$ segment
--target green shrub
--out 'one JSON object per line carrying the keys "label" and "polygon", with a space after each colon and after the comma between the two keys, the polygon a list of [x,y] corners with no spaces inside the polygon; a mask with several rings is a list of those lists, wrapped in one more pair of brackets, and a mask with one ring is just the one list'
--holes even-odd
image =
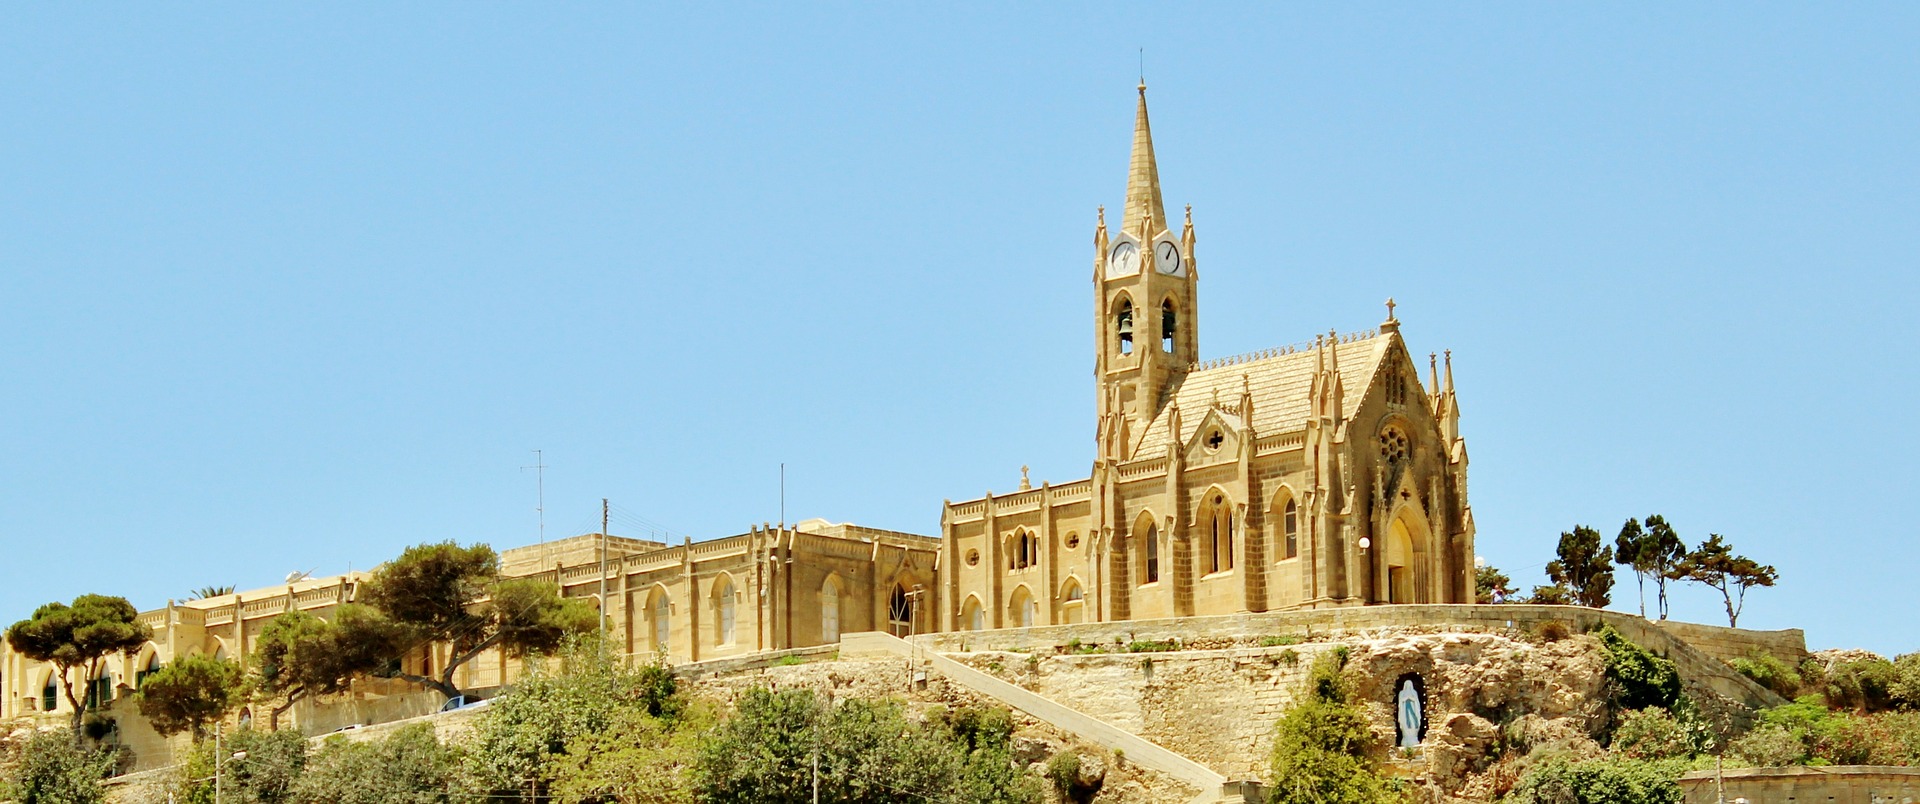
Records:
{"label": "green shrub", "polygon": [[1302,640],[1299,636],[1293,635],[1270,635],[1261,637],[1258,642],[1259,647],[1281,647],[1299,644]]}
{"label": "green shrub", "polygon": [[61,730],[37,733],[25,740],[4,779],[0,779],[0,799],[16,800],[22,804],[94,804],[106,800],[101,782],[114,768],[117,762],[114,752],[96,749],[77,743],[70,731]]}
{"label": "green shrub", "polygon": [[221,804],[274,804],[293,801],[293,788],[304,772],[307,760],[307,739],[296,730],[264,731],[244,729],[226,735],[218,742],[218,750],[227,758],[238,752],[245,752],[245,758],[237,761],[229,758],[216,762],[216,740],[207,740],[196,745],[178,772],[183,795],[179,800],[183,804],[211,804],[214,799],[214,777],[217,766],[221,777]]}
{"label": "green shrub", "polygon": [[1838,663],[1828,672],[1824,691],[1828,706],[1864,712],[1884,711],[1893,705],[1892,691],[1898,684],[1903,691],[1904,687],[1893,662],[1877,658]]}
{"label": "green shrub", "polygon": [[1682,688],[1680,677],[1674,664],[1626,638],[1608,625],[1596,633],[1606,652],[1606,672],[1613,685],[1613,704],[1620,709],[1643,709],[1649,707],[1671,709],[1680,699]]}
{"label": "green shrub", "polygon": [[1613,758],[1575,763],[1560,757],[1553,757],[1531,767],[1504,801],[1508,804],[1677,804],[1683,800],[1677,777],[1689,768],[1684,760],[1644,760]]}
{"label": "green shrub", "polygon": [[1729,662],[1733,669],[1764,687],[1784,697],[1791,698],[1797,695],[1802,683],[1802,678],[1796,670],[1772,655],[1755,652],[1744,658],[1737,658]]}
{"label": "green shrub", "polygon": [[1052,756],[1046,765],[1045,774],[1059,801],[1080,804],[1091,801],[1093,797],[1099,790],[1099,785],[1088,784],[1081,777],[1082,762],[1079,754],[1071,750],[1064,750]]}
{"label": "green shrub", "polygon": [[1893,677],[1889,685],[1889,693],[1892,703],[1898,707],[1911,710],[1920,710],[1920,651],[1899,656],[1894,661],[1894,670]]}
{"label": "green shrub", "polygon": [[787,667],[800,665],[806,663],[806,658],[802,656],[790,654],[778,657],[770,664],[775,667]]}
{"label": "green shrub", "polygon": [[1177,643],[1171,640],[1148,640],[1131,642],[1126,649],[1131,653],[1156,652],[1167,652],[1179,650]]}
{"label": "green shrub", "polygon": [[1273,750],[1270,801],[1279,804],[1377,804],[1400,801],[1403,797],[1399,787],[1380,778],[1365,753],[1371,737],[1364,712],[1350,700],[1350,687],[1344,677],[1345,651],[1324,652],[1315,662],[1294,704],[1278,720]]}
{"label": "green shrub", "polygon": [[1808,748],[1804,739],[1786,727],[1775,724],[1767,724],[1759,727],[1733,742],[1729,747],[1728,756],[1737,765],[1765,767],[1781,767],[1804,764],[1809,758]]}
{"label": "green shrub", "polygon": [[304,770],[293,786],[290,801],[300,804],[383,804],[402,801],[429,804],[456,800],[453,788],[459,760],[454,750],[439,743],[431,725],[423,723],[403,727],[382,740],[352,741],[337,739],[329,740],[307,760]]}
{"label": "green shrub", "polygon": [[1615,755],[1629,759],[1655,760],[1690,757],[1696,750],[1695,739],[1688,727],[1665,710],[1655,709],[1627,711],[1613,732],[1610,750]]}
{"label": "green shrub", "polygon": [[1042,797],[1039,780],[1013,767],[1007,745],[993,742],[1001,732],[991,718],[962,716],[959,720],[975,737],[977,747],[968,749],[946,722],[909,722],[899,702],[850,699],[831,704],[809,690],[755,688],[743,695],[733,716],[723,722],[701,743],[693,776],[697,800],[711,804],[783,804],[810,801],[816,760],[821,800],[845,804],[880,804],[906,800],[965,801],[986,804],[1039,804]]}

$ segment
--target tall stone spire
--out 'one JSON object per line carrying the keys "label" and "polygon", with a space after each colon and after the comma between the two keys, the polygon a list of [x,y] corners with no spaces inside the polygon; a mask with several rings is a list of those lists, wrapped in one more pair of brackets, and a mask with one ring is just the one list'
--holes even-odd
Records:
{"label": "tall stone spire", "polygon": [[[1151,137],[1145,93],[1146,87],[1143,81],[1138,87],[1139,93],[1126,199],[1123,215],[1123,231],[1133,232],[1145,240],[1168,228]],[[1150,216],[1151,230],[1143,232],[1138,229]]]}

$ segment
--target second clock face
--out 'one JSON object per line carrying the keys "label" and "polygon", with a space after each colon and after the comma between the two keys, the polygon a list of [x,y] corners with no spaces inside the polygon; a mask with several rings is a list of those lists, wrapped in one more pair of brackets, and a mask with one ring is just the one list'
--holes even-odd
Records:
{"label": "second clock face", "polygon": [[1123,241],[1113,247],[1110,254],[1108,269],[1109,276],[1124,276],[1138,273],[1140,266],[1140,257],[1138,245],[1130,241]]}
{"label": "second clock face", "polygon": [[1182,261],[1178,244],[1170,240],[1162,240],[1155,244],[1155,255],[1156,267],[1162,274],[1177,275],[1181,273]]}

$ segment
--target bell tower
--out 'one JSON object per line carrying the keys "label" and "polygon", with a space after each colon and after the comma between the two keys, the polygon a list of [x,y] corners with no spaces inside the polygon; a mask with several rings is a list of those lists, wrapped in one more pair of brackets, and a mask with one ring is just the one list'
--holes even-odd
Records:
{"label": "bell tower", "polygon": [[1098,461],[1130,460],[1132,445],[1171,399],[1173,393],[1197,358],[1197,276],[1190,206],[1177,234],[1166,217],[1151,137],[1144,83],[1140,85],[1125,204],[1119,229],[1109,232],[1102,209],[1096,231],[1094,272],[1096,335],[1096,379],[1098,394]]}

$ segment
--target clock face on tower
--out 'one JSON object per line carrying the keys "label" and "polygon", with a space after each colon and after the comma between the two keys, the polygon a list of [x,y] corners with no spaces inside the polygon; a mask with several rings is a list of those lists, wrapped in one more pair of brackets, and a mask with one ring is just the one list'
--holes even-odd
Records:
{"label": "clock face on tower", "polygon": [[1174,240],[1159,240],[1155,245],[1154,252],[1157,270],[1163,274],[1172,275],[1180,275],[1182,271],[1182,262],[1179,245]]}
{"label": "clock face on tower", "polygon": [[1140,255],[1138,245],[1130,240],[1124,240],[1113,246],[1110,253],[1107,272],[1110,277],[1126,276],[1136,274],[1140,268]]}

